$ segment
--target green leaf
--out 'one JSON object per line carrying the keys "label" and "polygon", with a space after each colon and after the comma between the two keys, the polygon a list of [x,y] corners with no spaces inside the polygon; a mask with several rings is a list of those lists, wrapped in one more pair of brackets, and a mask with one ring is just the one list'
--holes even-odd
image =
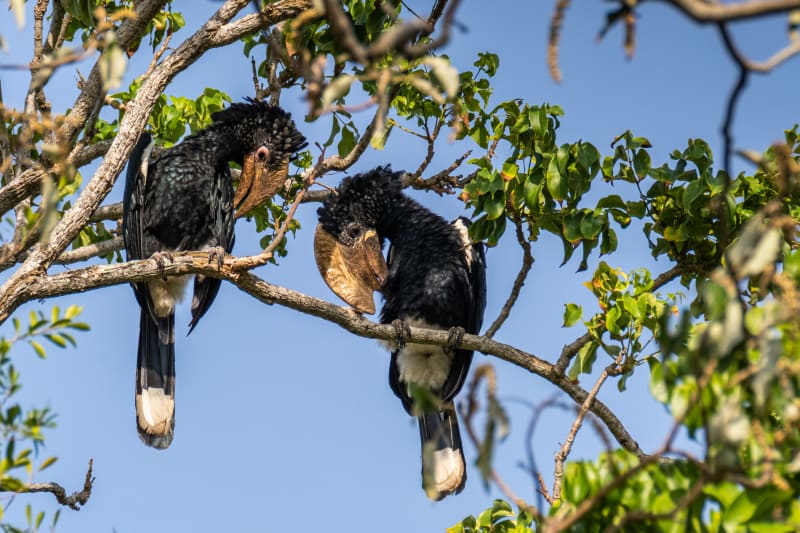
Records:
{"label": "green leaf", "polygon": [[645,149],[640,149],[635,152],[633,160],[634,169],[638,176],[640,180],[644,178],[649,171],[651,166],[651,159],[649,154]]}
{"label": "green leaf", "polygon": [[342,129],[340,142],[339,142],[337,147],[339,156],[341,157],[345,157],[352,151],[356,144],[355,134],[352,128],[348,125]]}
{"label": "green leaf", "polygon": [[57,346],[61,348],[65,348],[66,344],[65,340],[58,334],[45,334],[44,337],[52,343]]}
{"label": "green leaf", "polygon": [[36,341],[32,340],[28,341],[33,348],[38,356],[43,359],[46,357],[46,353],[44,349],[40,343]]}
{"label": "green leaf", "polygon": [[18,492],[24,488],[24,484],[19,479],[7,476],[0,479],[0,490],[10,492]]}
{"label": "green leaf", "polygon": [[581,228],[581,219],[580,214],[575,213],[565,217],[563,222],[562,235],[568,242],[574,244],[580,242],[582,237]]}
{"label": "green leaf", "polygon": [[326,107],[343,97],[347,95],[353,82],[356,78],[351,75],[341,75],[333,80],[324,90],[321,99],[322,104]]}
{"label": "green leaf", "polygon": [[546,181],[548,190],[553,198],[558,201],[562,201],[566,199],[568,189],[568,185],[567,181],[560,171],[557,163],[556,158],[552,158],[549,163],[546,174]]}
{"label": "green leaf", "polygon": [[580,222],[580,232],[583,239],[592,240],[596,239],[605,225],[605,220],[603,216],[596,216],[592,211],[585,213]]}
{"label": "green leaf", "polygon": [[610,195],[602,198],[598,201],[597,206],[598,209],[618,208],[620,209],[627,210],[628,208],[626,204],[620,196],[615,194],[616,195]]}
{"label": "green leaf", "polygon": [[526,207],[531,210],[538,210],[542,185],[535,183],[529,179],[524,182],[523,191]]}
{"label": "green leaf", "polygon": [[696,199],[702,195],[705,189],[705,182],[700,179],[696,179],[688,184],[684,192],[683,199],[683,205],[685,210],[690,211],[693,203]]}
{"label": "green leaf", "polygon": [[485,201],[483,205],[484,211],[486,212],[488,220],[494,220],[503,215],[505,208],[505,194],[501,191],[496,191],[489,196]]}
{"label": "green leaf", "polygon": [[577,160],[580,166],[588,171],[596,164],[598,163],[600,155],[597,149],[592,144],[581,142],[578,146]]}
{"label": "green leaf", "polygon": [[508,181],[516,177],[518,172],[518,166],[516,163],[507,161],[503,165],[502,171],[501,172],[501,176],[504,181]]}
{"label": "green leaf", "polygon": [[596,342],[592,341],[585,344],[579,351],[569,372],[569,378],[575,380],[581,373],[586,374],[591,373],[593,364],[596,360],[598,345]]}
{"label": "green leaf", "polygon": [[664,369],[663,364],[654,357],[649,357],[647,361],[650,367],[651,374],[650,381],[650,389],[651,393],[656,400],[662,403],[666,403],[668,400],[668,390],[664,378]]}
{"label": "green leaf", "polygon": [[621,325],[617,323],[621,317],[621,312],[619,307],[615,306],[608,310],[605,316],[605,321],[607,330],[612,334],[617,335],[621,334]]}
{"label": "green leaf", "polygon": [[53,464],[57,461],[57,457],[53,456],[51,456],[45,460],[41,463],[38,469],[39,471],[43,471],[44,470]]}
{"label": "green leaf", "polygon": [[566,473],[564,481],[564,495],[569,502],[578,503],[582,501],[588,496],[590,489],[583,464],[571,462],[566,465]]}
{"label": "green leaf", "polygon": [[563,321],[562,327],[571,327],[581,319],[582,315],[582,306],[572,303],[566,303],[565,306]]}
{"label": "green leaf", "polygon": [[735,526],[744,524],[752,518],[759,505],[752,501],[750,495],[747,491],[742,491],[733,501],[728,507],[722,509],[722,521],[727,526]]}

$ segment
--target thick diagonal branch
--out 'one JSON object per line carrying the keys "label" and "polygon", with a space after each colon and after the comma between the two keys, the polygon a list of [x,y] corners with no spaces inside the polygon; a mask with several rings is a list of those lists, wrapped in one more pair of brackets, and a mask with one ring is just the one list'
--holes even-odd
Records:
{"label": "thick diagonal branch", "polygon": [[269,4],[261,15],[256,14],[244,17],[232,23],[228,22],[249,2],[246,0],[228,0],[198,31],[185,41],[156,68],[142,85],[134,99],[128,103],[118,134],[111,145],[105,158],[80,196],[55,227],[48,243],[33,249],[25,263],[0,287],[0,317],[7,318],[10,312],[23,301],[26,288],[45,271],[85,225],[110,190],[123,167],[158,97],[177,74],[187,68],[211,48],[226,45],[256,30],[263,24],[272,24],[295,15],[301,10],[310,6],[310,2],[302,0],[285,0]]}
{"label": "thick diagonal branch", "polygon": [[[329,321],[358,336],[375,339],[391,340],[397,334],[392,326],[375,323],[356,313],[352,309],[335,305],[290,289],[271,284],[251,273],[236,271],[237,263],[245,260],[227,256],[221,268],[209,263],[207,252],[188,252],[174,255],[172,263],[161,265],[151,260],[132,261],[128,263],[87,267],[36,279],[25,287],[22,300],[26,301],[63,295],[134,281],[144,281],[161,277],[198,273],[227,280],[249,295],[264,303],[281,305]],[[567,377],[555,375],[553,365],[541,358],[512,346],[495,341],[487,337],[465,334],[459,344],[461,348],[479,351],[506,361],[544,378],[566,393],[578,404],[583,404],[589,397],[589,392]],[[603,403],[596,399],[591,404],[590,409],[606,426],[621,446],[640,457],[645,457],[644,453],[616,415]],[[411,327],[408,342],[445,346],[449,341],[448,331]],[[5,320],[9,315],[2,314],[0,320]]]}

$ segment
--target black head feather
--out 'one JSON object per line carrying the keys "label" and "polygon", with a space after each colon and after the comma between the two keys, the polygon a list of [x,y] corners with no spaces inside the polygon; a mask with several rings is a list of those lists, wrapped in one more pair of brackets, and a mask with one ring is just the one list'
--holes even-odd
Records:
{"label": "black head feather", "polygon": [[341,240],[347,241],[346,231],[353,223],[368,228],[376,228],[380,218],[386,211],[387,203],[396,202],[402,197],[403,184],[401,179],[405,172],[394,172],[389,165],[350,177],[344,178],[337,188],[336,192],[331,193],[322,206],[318,210],[319,221],[327,231],[336,236]]}
{"label": "black head feather", "polygon": [[231,141],[239,144],[241,153],[248,153],[263,145],[268,146],[272,155],[272,159],[276,164],[290,158],[297,152],[307,146],[306,138],[298,131],[294,122],[291,118],[291,114],[276,106],[272,106],[265,102],[246,97],[244,103],[233,103],[225,109],[212,114],[213,123],[208,130],[233,131]]}

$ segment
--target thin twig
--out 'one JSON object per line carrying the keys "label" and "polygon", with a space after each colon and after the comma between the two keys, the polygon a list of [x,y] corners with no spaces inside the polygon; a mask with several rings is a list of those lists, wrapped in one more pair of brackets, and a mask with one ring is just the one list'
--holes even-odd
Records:
{"label": "thin twig", "polygon": [[54,263],[65,265],[87,260],[92,257],[103,256],[122,250],[124,247],[124,242],[122,237],[115,237],[113,238],[80,247],[74,250],[63,252]]}
{"label": "thin twig", "polygon": [[597,380],[595,384],[584,401],[581,405],[578,413],[565,440],[555,458],[554,481],[552,492],[552,497],[555,502],[561,500],[561,489],[563,478],[563,469],[565,461],[568,457],[577,434],[580,429],[593,401],[594,401],[603,385],[609,376],[615,373],[624,356],[624,352],[621,351],[614,363],[605,368]]}
{"label": "thin twig", "polygon": [[738,70],[737,79],[729,96],[727,101],[721,133],[723,137],[724,153],[723,160],[726,172],[724,174],[726,181],[726,189],[730,184],[730,180],[729,173],[732,167],[733,139],[732,127],[737,105],[740,98],[747,84],[749,76],[749,71],[742,57],[734,43],[726,24],[719,24],[718,27],[724,43],[730,54],[737,64]]}
{"label": "thin twig", "polygon": [[94,480],[95,479],[92,475],[93,467],[93,460],[90,458],[88,468],[82,490],[74,492],[68,496],[64,487],[56,483],[36,483],[27,485],[17,492],[24,493],[29,493],[48,492],[54,495],[59,504],[66,506],[74,510],[79,511],[83,505],[85,505],[90,498]]}
{"label": "thin twig", "polygon": [[523,251],[523,257],[522,264],[515,280],[510,294],[508,298],[496,319],[486,331],[485,336],[492,338],[503,324],[508,317],[520,294],[522,288],[534,262],[530,244],[523,231],[521,219],[517,218],[514,222],[515,223],[517,239]]}
{"label": "thin twig", "polygon": [[559,84],[563,79],[558,60],[559,44],[565,13],[570,4],[570,0],[557,0],[554,11],[551,18],[549,29],[549,35],[547,53],[547,60],[549,72],[552,79]]}
{"label": "thin twig", "polygon": [[[487,377],[487,393],[490,398],[494,395],[496,387],[496,377],[492,365],[484,364],[475,370],[472,380],[469,385],[466,404],[461,403],[461,417],[464,422],[466,433],[474,447],[479,451],[482,447],[473,423],[474,415],[479,411],[479,405],[477,399],[477,391],[482,377]],[[529,512],[534,516],[540,516],[538,509],[528,504],[525,500],[518,496],[504,480],[491,464],[488,467],[488,477],[509,500],[513,502],[520,508]]]}

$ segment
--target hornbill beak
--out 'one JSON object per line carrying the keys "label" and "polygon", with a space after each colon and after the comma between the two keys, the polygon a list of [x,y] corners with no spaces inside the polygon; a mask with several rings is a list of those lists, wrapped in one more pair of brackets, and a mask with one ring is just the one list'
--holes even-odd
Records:
{"label": "hornbill beak", "polygon": [[372,293],[381,288],[388,274],[388,269],[381,251],[381,245],[377,233],[373,230],[366,231],[349,246],[341,243],[320,224],[316,229],[314,245],[315,260],[322,277],[331,290],[360,313],[375,314],[375,306]]}
{"label": "hornbill beak", "polygon": [[235,219],[245,216],[251,211],[275,195],[285,182],[288,176],[289,159],[283,160],[277,168],[270,168],[268,164],[269,160],[268,151],[264,146],[256,151],[246,155],[243,162],[240,180],[234,196]]}

